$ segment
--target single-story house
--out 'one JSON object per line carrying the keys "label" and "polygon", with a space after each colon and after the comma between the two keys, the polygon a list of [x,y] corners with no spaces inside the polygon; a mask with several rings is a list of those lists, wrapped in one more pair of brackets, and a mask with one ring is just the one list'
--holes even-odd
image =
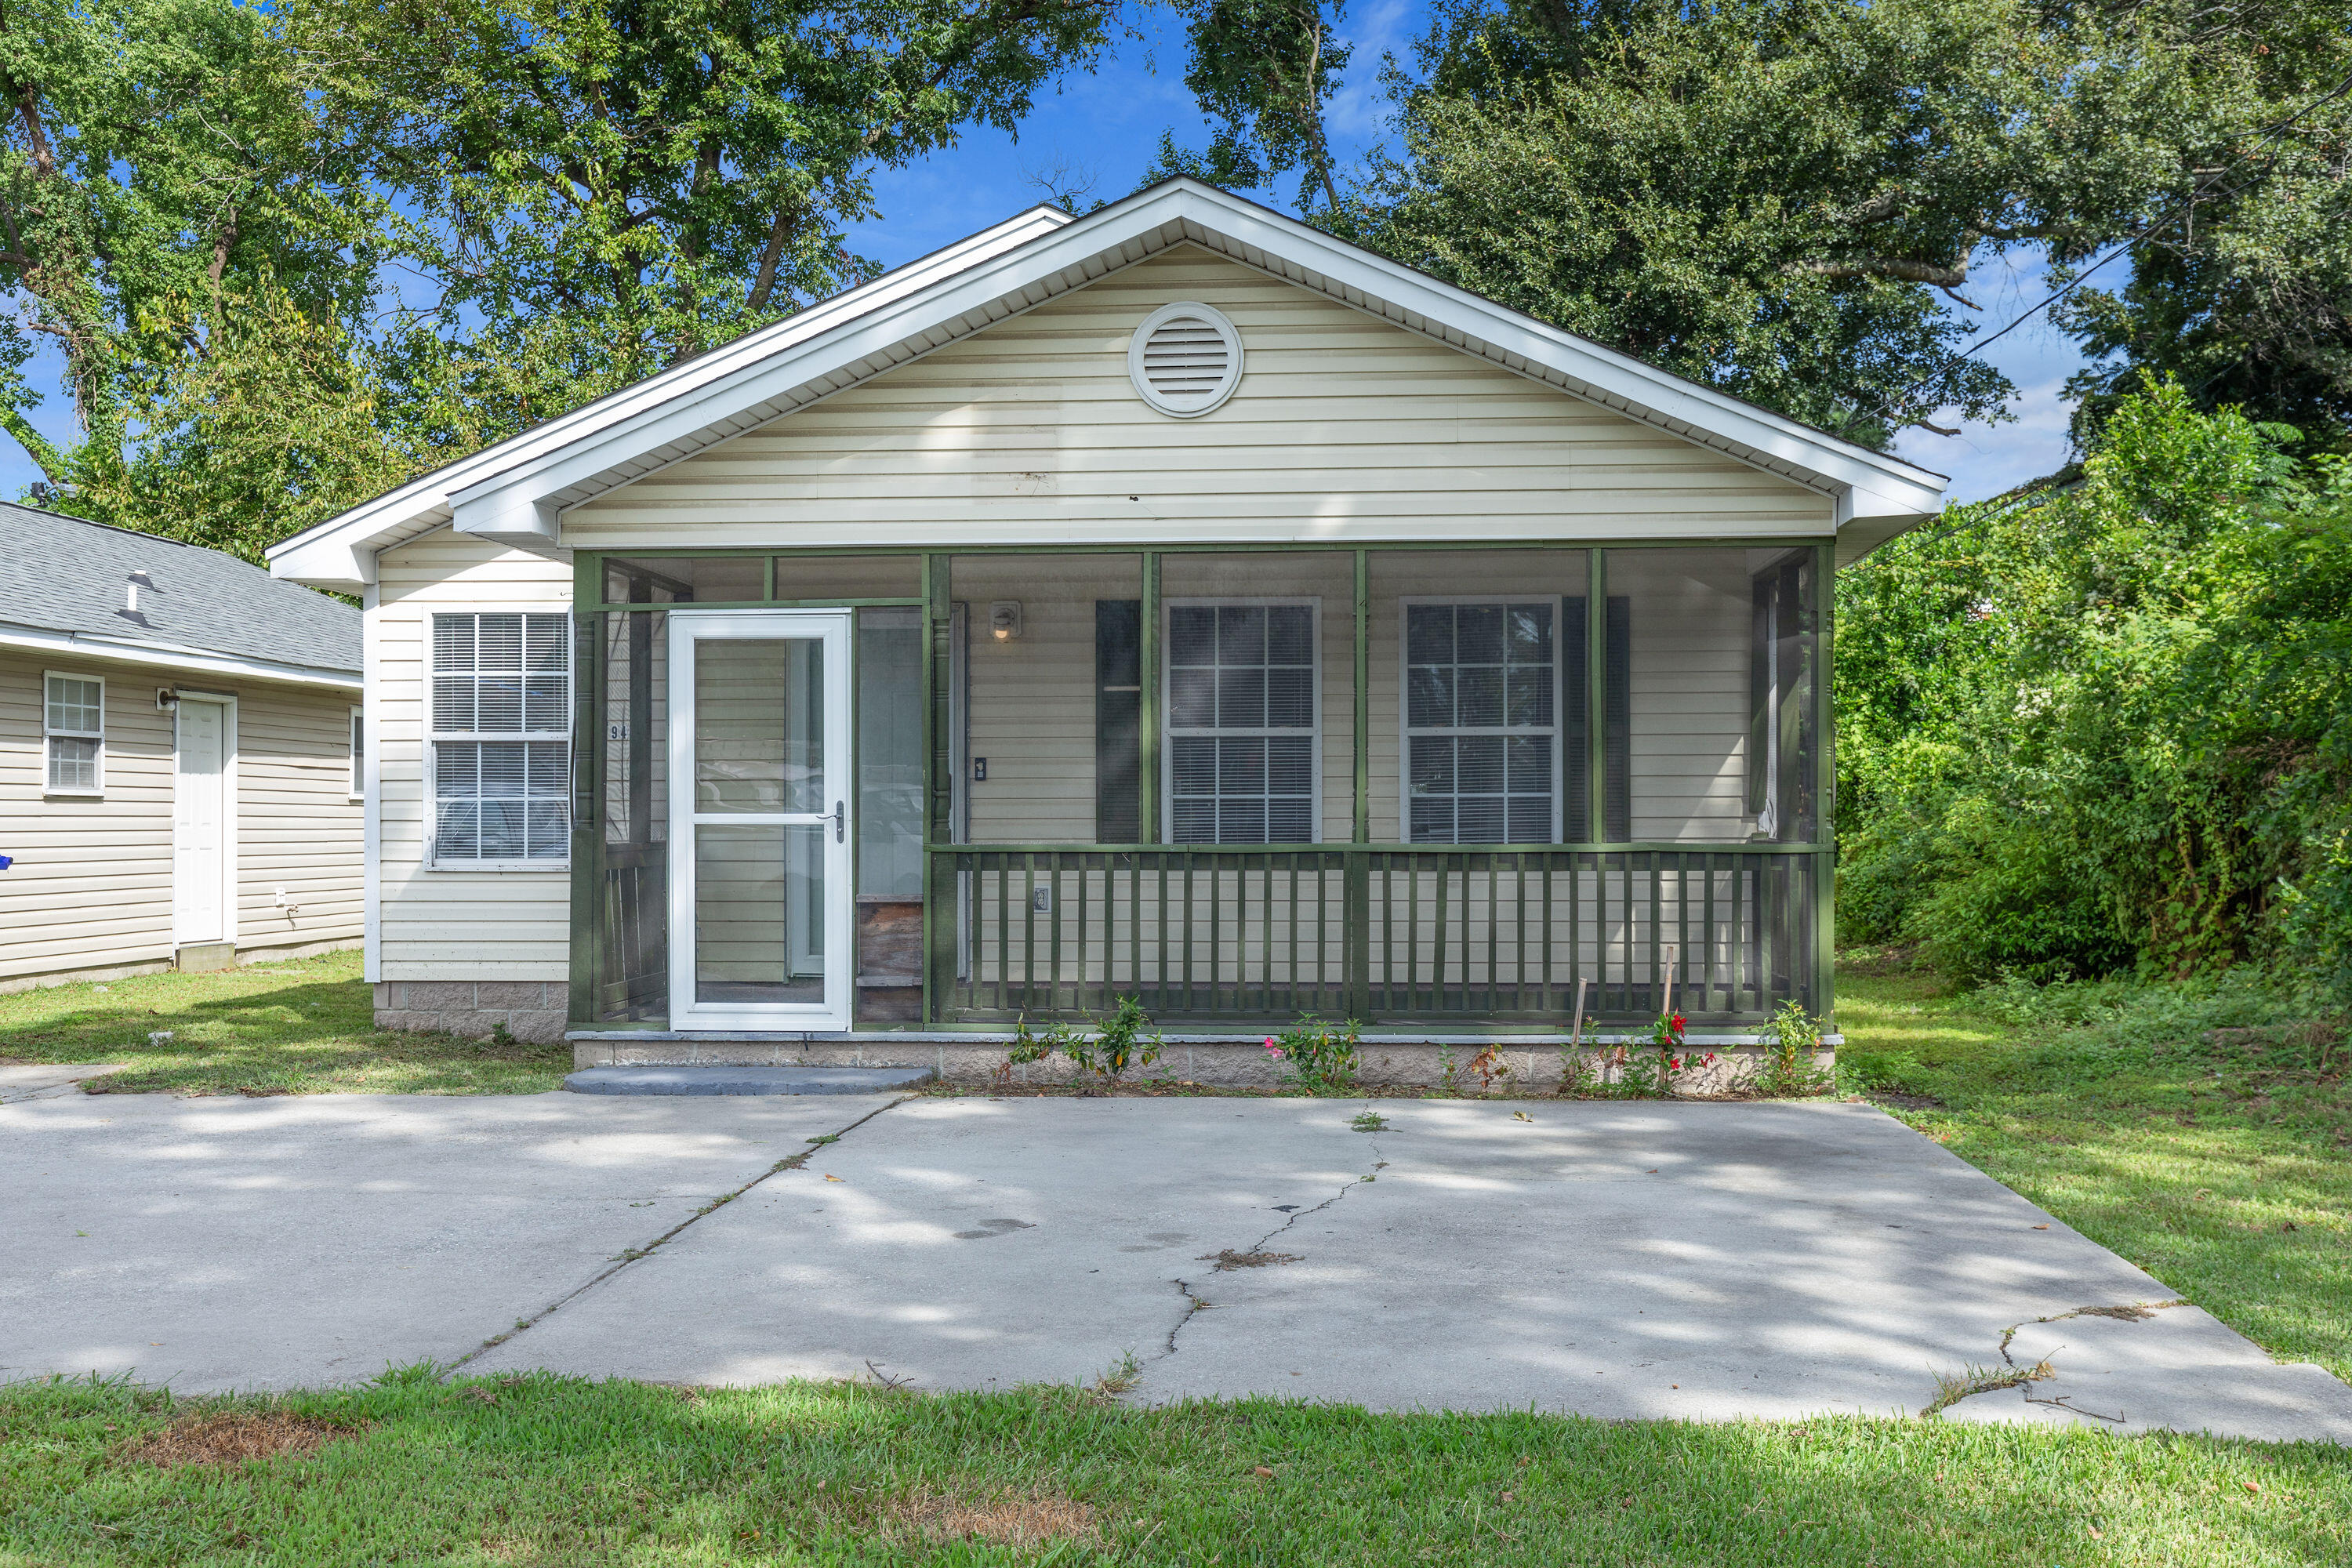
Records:
{"label": "single-story house", "polygon": [[1535,321],[1199,183],[1177,178],[1079,218],[1043,206],[385,494],[273,549],[278,575],[365,596],[371,973],[384,1024],[570,1037],[580,1061],[908,1060],[975,1074],[1017,1022],[1097,1018],[1131,995],[1184,1047],[1186,1077],[1239,1073],[1272,1025],[1306,1013],[1362,1021],[1372,1042],[1557,1041],[1580,999],[1597,1031],[1629,1030],[1674,999],[1699,1042],[1744,1038],[1783,1001],[1831,1010],[1831,574],[1940,507],[1941,479]]}
{"label": "single-story house", "polygon": [[0,502],[0,990],[305,954],[355,944],[362,935],[361,618],[358,609],[210,548]]}

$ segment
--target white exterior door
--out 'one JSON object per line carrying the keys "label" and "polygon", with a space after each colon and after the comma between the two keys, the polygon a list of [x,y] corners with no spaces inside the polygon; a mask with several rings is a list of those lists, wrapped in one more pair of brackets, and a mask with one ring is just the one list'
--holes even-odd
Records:
{"label": "white exterior door", "polygon": [[847,1030],[851,1020],[854,900],[848,611],[672,612],[669,622],[669,837],[671,1026],[682,1029]]}
{"label": "white exterior door", "polygon": [[182,697],[177,706],[173,832],[174,942],[181,947],[234,940],[230,921],[231,824],[229,815],[229,705],[224,701]]}

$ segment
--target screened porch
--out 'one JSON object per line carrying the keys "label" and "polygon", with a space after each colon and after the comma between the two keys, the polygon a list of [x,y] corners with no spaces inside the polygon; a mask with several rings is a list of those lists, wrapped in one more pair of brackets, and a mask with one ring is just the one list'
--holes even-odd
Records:
{"label": "screened porch", "polygon": [[572,1010],[574,1028],[989,1030],[1107,1012],[1132,995],[1164,1026],[1243,1032],[1307,1012],[1382,1026],[1522,1028],[1564,1025],[1579,999],[1601,1026],[1655,1014],[1672,964],[1676,1006],[1697,1025],[1750,1025],[1790,998],[1826,1010],[1828,547],[1808,542],[1539,548],[1485,546],[583,555],[578,561]]}

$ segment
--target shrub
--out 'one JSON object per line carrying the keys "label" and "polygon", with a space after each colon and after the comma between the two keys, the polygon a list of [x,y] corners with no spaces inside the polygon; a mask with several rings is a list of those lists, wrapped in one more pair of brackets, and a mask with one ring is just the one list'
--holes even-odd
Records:
{"label": "shrub", "polygon": [[1283,1081],[1311,1095],[1350,1092],[1355,1086],[1360,1065],[1360,1025],[1352,1019],[1335,1024],[1304,1014],[1297,1022],[1276,1037],[1268,1037],[1264,1044],[1273,1058],[1280,1064]]}
{"label": "shrub", "polygon": [[1043,1061],[1057,1054],[1065,1056],[1077,1071],[1093,1075],[1093,1083],[1081,1086],[1100,1093],[1116,1085],[1130,1066],[1149,1067],[1159,1061],[1162,1041],[1156,1033],[1145,1039],[1141,1032],[1150,1020],[1136,997],[1121,997],[1116,1013],[1107,1020],[1087,1019],[1097,1029],[1091,1039],[1083,1029],[1063,1022],[1051,1025],[1041,1034],[1032,1034],[1024,1017],[1016,1023],[1015,1040],[995,1074],[1000,1086],[1009,1086],[1013,1068]]}
{"label": "shrub", "polygon": [[1794,1000],[1784,1002],[1761,1031],[1766,1038],[1766,1054],[1751,1086],[1757,1093],[1774,1098],[1803,1097],[1826,1092],[1833,1087],[1833,1075],[1815,1066],[1814,1056],[1822,1041],[1822,1023]]}

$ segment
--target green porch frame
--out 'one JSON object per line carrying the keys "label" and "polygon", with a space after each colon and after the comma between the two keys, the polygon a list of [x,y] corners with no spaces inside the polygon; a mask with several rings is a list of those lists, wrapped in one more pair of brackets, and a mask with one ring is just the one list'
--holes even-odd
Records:
{"label": "green porch frame", "polygon": [[[1081,1019],[1134,995],[1161,1023],[1245,1032],[1307,1012],[1384,1026],[1553,1029],[1568,1021],[1581,989],[1587,1015],[1605,1026],[1654,1016],[1673,962],[1676,1004],[1698,1026],[1750,1027],[1790,999],[1825,1017],[1833,1010],[1832,543],[1819,540],[1706,539],[1452,544],[1075,546],[937,552],[856,549],[767,552],[759,572],[732,578],[759,596],[690,599],[696,608],[866,606],[921,613],[921,1028],[998,1031],[1019,1020]],[[1373,557],[1422,549],[1442,556],[1546,548],[1586,552],[1587,604],[1607,606],[1612,553],[1698,549],[1784,550],[1803,563],[1809,789],[1799,838],[1473,845],[1372,841]],[[1183,554],[1235,556],[1259,552],[1352,557],[1351,834],[1347,843],[1178,846],[1161,842],[1160,616],[1164,566]],[[1137,843],[958,843],[954,715],[955,557],[1114,555],[1139,561],[1141,601]],[[643,826],[617,822],[616,799],[647,814],[649,727],[612,715],[646,711],[647,692],[620,689],[612,652],[668,603],[608,597],[608,562],[743,562],[752,552],[581,552],[574,563],[578,637],[572,921],[573,1028],[657,1028],[666,1017],[665,867]],[[777,563],[851,558],[901,562],[908,593],[801,600]],[[1598,730],[1608,715],[1603,615],[1586,615],[1583,709]],[[1607,823],[1605,746],[1585,746],[1582,823]]]}

